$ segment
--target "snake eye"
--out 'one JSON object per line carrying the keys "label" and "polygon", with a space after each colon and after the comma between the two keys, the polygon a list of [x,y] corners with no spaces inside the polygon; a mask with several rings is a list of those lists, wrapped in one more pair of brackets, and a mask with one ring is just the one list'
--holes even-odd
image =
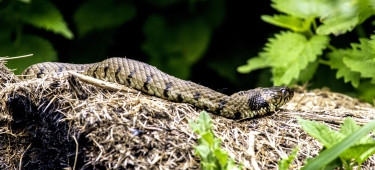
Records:
{"label": "snake eye", "polygon": [[280,93],[284,93],[282,94],[287,95],[287,91],[284,89],[280,91],[282,92]]}

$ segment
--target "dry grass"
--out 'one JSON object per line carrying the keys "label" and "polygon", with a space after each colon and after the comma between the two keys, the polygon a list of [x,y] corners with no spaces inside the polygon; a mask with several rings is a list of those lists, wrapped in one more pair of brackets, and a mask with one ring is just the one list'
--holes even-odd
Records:
{"label": "dry grass", "polygon": [[[102,167],[111,168],[150,169],[195,169],[200,167],[198,157],[194,155],[193,146],[197,144],[197,135],[192,132],[188,124],[188,120],[196,120],[200,111],[188,104],[171,102],[139,93],[129,93],[122,91],[114,91],[104,90],[93,85],[78,81],[78,85],[72,85],[67,77],[58,77],[24,81],[20,81],[1,64],[0,73],[1,86],[0,97],[2,95],[0,119],[0,168],[14,169],[20,166],[25,167],[41,167],[45,161],[40,155],[49,153],[35,149],[37,140],[43,141],[48,144],[52,141],[54,145],[45,145],[44,148],[55,148],[66,149],[68,155],[56,155],[61,162],[67,163],[61,166],[73,168],[98,168]],[[322,147],[318,142],[303,131],[296,120],[296,115],[306,119],[321,121],[336,130],[344,118],[349,116],[354,118],[359,124],[364,124],[375,118],[375,110],[372,106],[342,94],[329,92],[326,88],[309,91],[298,88],[293,99],[277,113],[254,119],[242,121],[236,121],[217,116],[212,114],[215,136],[222,139],[222,147],[229,152],[230,156],[243,163],[244,167],[251,169],[276,169],[278,160],[288,155],[297,144],[302,146],[298,153],[298,158],[293,163],[293,169],[299,169],[306,158],[316,156]],[[372,155],[362,168],[367,169],[374,169],[374,158]],[[45,127],[50,121],[54,128],[53,137],[44,136],[40,137],[40,133],[48,134],[50,125]],[[14,112],[15,109],[25,110],[25,114],[30,114],[34,116],[21,117]],[[81,93],[87,94],[87,99],[78,99]],[[16,104],[17,108],[9,104],[15,101],[21,101]],[[21,124],[15,122],[27,119],[26,123]],[[27,109],[17,107],[35,105]],[[37,113],[42,119],[33,119]],[[34,122],[42,121],[43,123],[34,126]],[[43,116],[49,117],[44,121]]]}

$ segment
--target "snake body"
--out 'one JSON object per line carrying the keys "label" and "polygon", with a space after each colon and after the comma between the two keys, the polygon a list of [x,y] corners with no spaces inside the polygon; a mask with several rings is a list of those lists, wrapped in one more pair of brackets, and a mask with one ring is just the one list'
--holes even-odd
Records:
{"label": "snake body", "polygon": [[182,80],[167,74],[161,71],[155,67],[142,62],[126,58],[116,58],[107,59],[101,62],[90,64],[75,64],[51,62],[40,63],[29,66],[23,73],[22,78],[24,79],[39,78],[53,74],[67,74],[67,71],[76,71],[82,74],[106,81],[118,83],[142,91],[142,92],[172,101],[189,103],[199,108],[204,109],[221,116],[236,119],[243,119],[266,114],[274,111],[289,101],[293,96],[293,90],[287,87],[282,87],[258,88],[250,90],[237,92],[229,96],[218,92],[204,86],[188,81]]}

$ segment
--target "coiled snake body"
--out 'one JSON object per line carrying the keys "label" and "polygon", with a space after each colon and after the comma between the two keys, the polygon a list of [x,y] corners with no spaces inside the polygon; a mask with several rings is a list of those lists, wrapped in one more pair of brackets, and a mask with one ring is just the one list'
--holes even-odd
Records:
{"label": "coiled snake body", "polygon": [[235,93],[229,96],[192,82],[179,79],[169,75],[159,70],[155,67],[145,63],[126,58],[110,58],[101,62],[90,64],[75,64],[51,62],[47,62],[35,64],[27,68],[23,73],[22,79],[40,78],[47,75],[54,74],[66,74],[66,71],[76,71],[82,74],[90,76],[102,80],[110,82],[114,82],[128,86],[151,95],[177,102],[185,102],[214,113],[228,118],[239,119],[251,118],[255,116],[262,115],[276,110],[290,100],[293,96],[293,90],[287,87],[281,87],[259,88]]}

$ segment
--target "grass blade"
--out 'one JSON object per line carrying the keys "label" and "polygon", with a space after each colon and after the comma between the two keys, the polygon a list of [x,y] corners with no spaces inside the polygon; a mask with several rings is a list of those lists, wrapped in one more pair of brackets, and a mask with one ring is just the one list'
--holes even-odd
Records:
{"label": "grass blade", "polygon": [[320,169],[332,161],[336,158],[343,152],[356,142],[360,140],[360,139],[371,131],[375,129],[375,120],[371,121],[371,122],[364,126],[360,129],[356,131],[352,134],[346,137],[340,142],[336,144],[330,148],[322,152],[314,159],[305,165],[302,169],[305,170],[311,170]]}

